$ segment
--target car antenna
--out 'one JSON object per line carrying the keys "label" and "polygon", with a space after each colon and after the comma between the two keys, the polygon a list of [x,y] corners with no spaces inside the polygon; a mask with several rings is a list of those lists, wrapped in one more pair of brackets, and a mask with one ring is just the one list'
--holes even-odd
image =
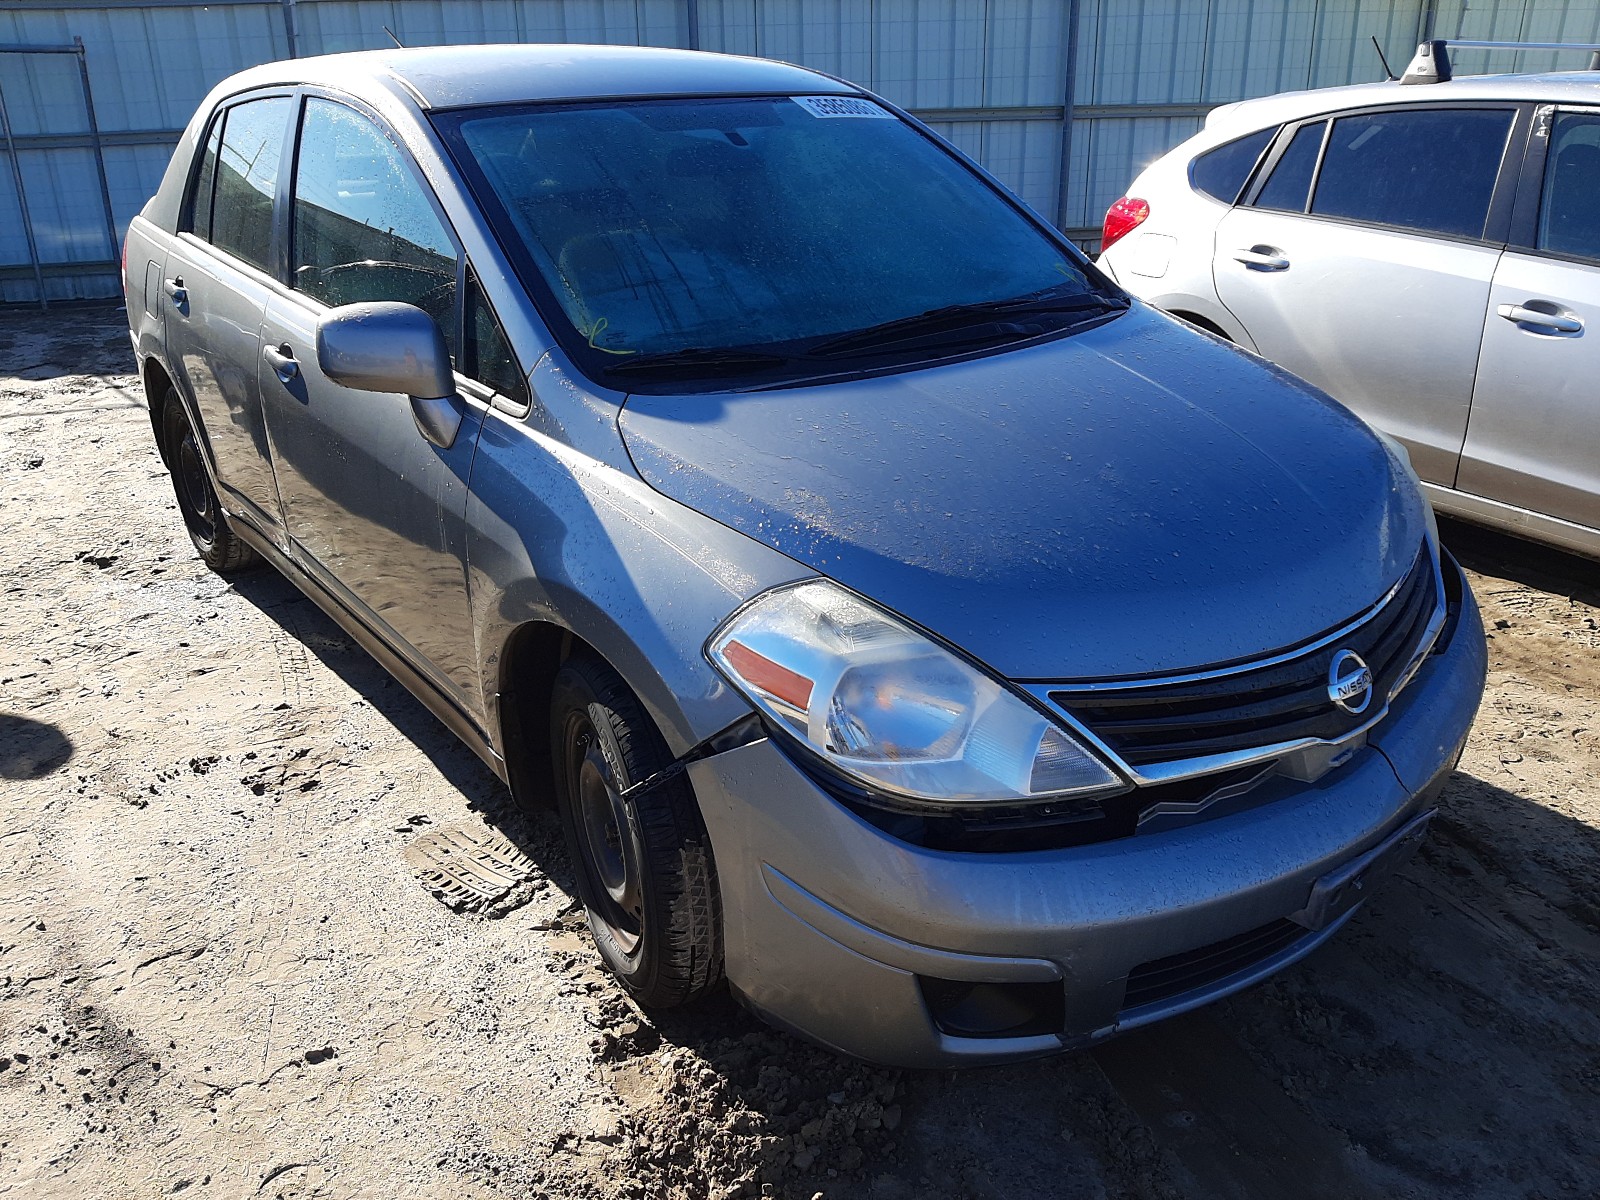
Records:
{"label": "car antenna", "polygon": [[387,25],[383,25],[383,30],[394,43],[397,48],[406,48],[401,41]]}
{"label": "car antenna", "polygon": [[1393,82],[1397,78],[1392,71],[1380,43],[1374,34],[1370,39],[1377,53],[1388,81]]}

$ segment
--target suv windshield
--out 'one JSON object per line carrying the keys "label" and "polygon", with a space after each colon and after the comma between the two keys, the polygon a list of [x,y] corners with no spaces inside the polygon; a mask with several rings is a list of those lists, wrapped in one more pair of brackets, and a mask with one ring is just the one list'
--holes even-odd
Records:
{"label": "suv windshield", "polygon": [[1127,302],[1059,242],[933,140],[871,101],[855,97],[779,97],[519,105],[442,114],[436,120],[563,345],[586,373],[625,390],[657,390],[695,379],[758,383],[919,360],[1051,333],[1121,309]]}

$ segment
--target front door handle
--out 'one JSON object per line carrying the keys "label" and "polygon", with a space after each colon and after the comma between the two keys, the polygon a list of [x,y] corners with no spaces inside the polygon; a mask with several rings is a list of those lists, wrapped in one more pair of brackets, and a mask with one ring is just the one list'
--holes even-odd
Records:
{"label": "front door handle", "polygon": [[1281,271],[1289,268],[1290,260],[1274,247],[1258,245],[1250,248],[1234,250],[1233,256],[1236,261],[1252,269],[1266,271]]}
{"label": "front door handle", "polygon": [[265,360],[274,370],[281,382],[286,384],[298,374],[299,366],[291,348],[286,342],[277,347],[269,346],[264,347],[262,353]]}
{"label": "front door handle", "polygon": [[1556,305],[1547,301],[1530,301],[1525,304],[1502,303],[1497,308],[1498,315],[1504,319],[1525,326],[1532,326],[1532,332],[1574,334],[1582,332],[1584,325],[1583,320],[1530,306],[1539,305],[1554,309]]}
{"label": "front door handle", "polygon": [[185,306],[188,301],[187,292],[181,276],[163,281],[163,289],[175,306],[181,308]]}

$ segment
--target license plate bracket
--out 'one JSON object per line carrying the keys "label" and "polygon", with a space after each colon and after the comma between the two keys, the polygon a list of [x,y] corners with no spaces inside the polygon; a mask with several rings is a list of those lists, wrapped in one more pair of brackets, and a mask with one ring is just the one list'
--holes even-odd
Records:
{"label": "license plate bracket", "polygon": [[1322,876],[1313,885],[1305,907],[1290,915],[1290,919],[1313,931],[1322,929],[1357,905],[1410,858],[1424,841],[1438,809],[1429,809],[1411,820],[1377,846]]}

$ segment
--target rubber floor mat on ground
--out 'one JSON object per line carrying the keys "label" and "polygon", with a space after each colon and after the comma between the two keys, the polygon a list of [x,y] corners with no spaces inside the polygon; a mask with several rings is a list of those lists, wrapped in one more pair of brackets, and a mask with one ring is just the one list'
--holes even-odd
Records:
{"label": "rubber floor mat on ground", "polygon": [[535,863],[502,835],[483,829],[460,827],[433,831],[420,836],[406,846],[404,856],[411,869],[434,896],[453,909],[480,912],[492,908],[517,887],[534,879],[539,873]]}

